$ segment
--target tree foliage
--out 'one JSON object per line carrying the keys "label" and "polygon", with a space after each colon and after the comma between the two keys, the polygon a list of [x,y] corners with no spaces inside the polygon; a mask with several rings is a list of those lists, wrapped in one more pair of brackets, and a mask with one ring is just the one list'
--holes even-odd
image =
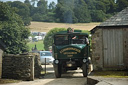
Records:
{"label": "tree foliage", "polygon": [[118,4],[117,9],[119,11],[120,11],[127,7],[128,7],[128,0],[117,0],[117,6]]}
{"label": "tree foliage", "polygon": [[56,34],[58,32],[62,31],[66,31],[66,29],[64,28],[54,28],[50,30],[46,35],[43,42],[44,44],[44,48],[45,50],[49,50],[49,47],[52,46],[53,38],[54,34]]}
{"label": "tree foliage", "polygon": [[91,21],[91,17],[89,12],[88,9],[87,5],[84,0],[75,0],[75,5],[74,12],[75,16],[77,19],[79,23],[86,23]]}
{"label": "tree foliage", "polygon": [[29,38],[28,37],[30,33],[28,29],[24,27],[24,24],[22,20],[15,12],[11,7],[6,4],[2,2],[0,2],[0,39],[3,41],[7,48],[6,47],[6,52],[9,53],[15,54],[25,52],[29,51],[28,50],[28,48],[26,44],[25,38]]}
{"label": "tree foliage", "polygon": [[16,13],[21,16],[21,17],[23,21],[25,26],[30,25],[31,18],[30,17],[30,10],[28,6],[26,5],[28,4],[25,4],[19,1],[15,1],[7,4],[11,5],[11,7],[13,7],[17,10]]}
{"label": "tree foliage", "polygon": [[29,25],[31,20],[35,21],[52,22],[70,23],[78,23],[95,22],[101,22],[107,19],[112,16],[118,12],[119,12],[125,8],[128,7],[128,0],[116,0],[118,2],[115,2],[115,0],[62,0],[58,0],[58,3],[56,4],[53,2],[52,1],[49,5],[46,0],[25,0],[24,3],[17,1],[7,3],[16,8],[14,9],[18,11],[16,13],[21,16],[23,20],[25,25]]}
{"label": "tree foliage", "polygon": [[[114,14],[115,14],[116,10],[115,11],[116,5],[114,2],[115,1],[109,0],[83,0],[59,0],[59,1],[56,7],[56,18],[59,18],[57,19],[61,21],[59,22],[65,22],[67,23],[70,21],[72,21],[72,23],[83,23],[97,21],[95,22],[100,22],[105,20]],[[69,17],[70,14],[70,19]],[[66,20],[67,21],[65,21],[65,18]]]}
{"label": "tree foliage", "polygon": [[54,11],[56,7],[55,1],[54,3],[53,1],[48,5],[50,6],[48,6],[50,11]]}

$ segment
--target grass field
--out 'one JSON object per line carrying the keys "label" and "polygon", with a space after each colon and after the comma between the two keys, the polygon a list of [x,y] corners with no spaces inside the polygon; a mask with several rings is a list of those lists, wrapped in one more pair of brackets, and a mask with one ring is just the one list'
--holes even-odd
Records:
{"label": "grass field", "polygon": [[79,23],[73,24],[59,23],[53,23],[39,22],[31,22],[31,25],[29,27],[31,31],[43,32],[47,32],[52,29],[55,28],[66,28],[70,27],[75,29],[86,30],[90,31],[92,29],[100,24],[101,23]]}
{"label": "grass field", "polygon": [[27,44],[29,47],[29,51],[32,51],[32,48],[34,48],[36,44],[37,50],[44,50],[44,46],[43,41],[39,41],[37,42],[30,42]]}

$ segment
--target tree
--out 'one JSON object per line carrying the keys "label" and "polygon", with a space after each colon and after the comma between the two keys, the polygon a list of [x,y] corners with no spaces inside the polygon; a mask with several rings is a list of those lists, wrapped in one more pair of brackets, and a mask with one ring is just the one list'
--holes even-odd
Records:
{"label": "tree", "polygon": [[48,11],[46,19],[47,22],[56,22],[57,20],[55,17],[55,12],[56,6],[55,2],[51,2],[48,7],[49,7],[48,10]]}
{"label": "tree", "polygon": [[106,20],[106,16],[104,12],[101,10],[91,10],[90,12],[92,20],[92,22],[104,22],[102,21]]}
{"label": "tree", "polygon": [[43,41],[44,45],[44,49],[47,50],[49,50],[49,47],[52,46],[53,38],[54,34],[56,34],[58,32],[62,31],[66,31],[66,29],[64,28],[53,28],[55,29],[51,29],[46,35],[44,39],[44,43]]}
{"label": "tree", "polygon": [[58,3],[56,7],[55,14],[56,12],[55,16],[58,20],[58,22],[63,22],[62,13],[62,7],[61,3]]}
{"label": "tree", "polygon": [[49,6],[49,9],[54,11],[56,7],[55,1],[54,3],[53,1],[49,4],[48,8]]}
{"label": "tree", "polygon": [[82,23],[86,23],[91,21],[90,13],[89,13],[87,5],[84,0],[75,0],[75,5],[74,12],[75,16],[78,20],[78,22]]}
{"label": "tree", "polygon": [[16,54],[26,52],[28,51],[28,48],[26,44],[26,40],[24,39],[28,38],[28,37],[30,33],[30,31],[26,28],[25,28],[22,20],[19,15],[17,15],[13,9],[8,5],[6,3],[0,2],[0,38],[4,43],[7,47],[5,52],[7,53]]}
{"label": "tree", "polygon": [[128,7],[128,0],[117,0],[118,8],[117,7],[118,11],[119,12],[125,8]]}
{"label": "tree", "polygon": [[91,17],[91,21],[94,22],[101,22],[107,19],[113,15],[115,14],[117,6],[114,2],[114,0],[84,0],[86,3],[88,7],[88,11],[90,12]]}
{"label": "tree", "polygon": [[[39,0],[37,4],[37,7],[32,7],[32,12],[31,10],[32,15],[31,16],[34,22],[35,21],[45,21],[45,17],[47,17],[47,12],[48,14],[47,7],[47,1],[43,0]],[[38,16],[37,17],[37,15],[38,15]]]}
{"label": "tree", "polygon": [[23,18],[24,24],[25,26],[30,25],[31,18],[30,17],[30,10],[28,6],[26,5],[28,4],[25,4],[19,1],[15,1],[7,4],[11,5],[11,7],[13,7],[18,11],[16,13],[21,16],[22,20]]}
{"label": "tree", "polygon": [[82,23],[89,22],[91,21],[90,13],[89,13],[87,5],[84,0],[59,0],[58,5],[57,3],[56,13],[56,17],[59,18],[60,22],[71,23],[80,23],[78,22]]}
{"label": "tree", "polygon": [[88,7],[88,10],[95,10],[97,8],[95,6],[96,0],[84,0]]}
{"label": "tree", "polygon": [[46,16],[43,16],[43,21],[48,22],[53,22],[57,21],[55,17],[55,13],[52,12],[48,12]]}
{"label": "tree", "polygon": [[43,16],[39,13],[38,12],[36,13],[32,16],[32,18],[35,22],[36,21],[43,21]]}
{"label": "tree", "polygon": [[110,0],[109,0],[109,4],[105,7],[107,8],[106,12],[107,14],[111,14],[114,15],[117,11],[117,5],[114,1]]}
{"label": "tree", "polygon": [[101,1],[97,0],[96,3],[96,9],[98,10],[102,10],[105,14],[106,12],[106,4],[102,1],[104,0]]}
{"label": "tree", "polygon": [[34,7],[36,2],[39,0],[31,0],[32,6]]}
{"label": "tree", "polygon": [[[74,19],[75,18],[73,8],[74,10],[74,0],[60,0],[57,5],[56,12],[56,18],[57,18],[61,21],[59,22],[69,23],[73,23]],[[77,21],[77,20],[76,19],[76,21]]]}
{"label": "tree", "polygon": [[38,12],[42,14],[48,13],[47,12],[47,1],[43,0],[39,0],[39,2],[37,4]]}
{"label": "tree", "polygon": [[24,3],[30,5],[31,4],[29,0],[25,0]]}

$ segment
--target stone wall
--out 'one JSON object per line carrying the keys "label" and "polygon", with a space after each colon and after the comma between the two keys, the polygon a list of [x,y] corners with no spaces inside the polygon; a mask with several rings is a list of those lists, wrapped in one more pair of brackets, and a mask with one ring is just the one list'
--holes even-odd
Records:
{"label": "stone wall", "polygon": [[25,80],[34,80],[34,57],[35,56],[26,54],[22,55],[18,55],[8,54],[7,56],[7,54],[3,56],[2,72],[2,78],[16,79]]}
{"label": "stone wall", "polygon": [[0,77],[1,79],[2,69],[2,59],[3,49],[2,51],[0,47]]}
{"label": "stone wall", "polygon": [[92,61],[94,70],[102,70],[103,66],[103,59],[102,50],[103,52],[102,47],[103,43],[102,42],[102,29],[97,29],[93,35],[92,33]]}

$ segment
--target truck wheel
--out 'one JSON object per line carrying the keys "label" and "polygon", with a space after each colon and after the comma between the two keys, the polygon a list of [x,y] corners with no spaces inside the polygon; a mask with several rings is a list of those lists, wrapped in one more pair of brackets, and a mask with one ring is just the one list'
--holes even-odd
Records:
{"label": "truck wheel", "polygon": [[60,78],[61,76],[61,66],[59,65],[54,65],[54,69],[56,78]]}
{"label": "truck wheel", "polygon": [[87,69],[87,64],[83,64],[82,68],[83,72],[83,76],[86,77],[87,77],[88,74]]}

